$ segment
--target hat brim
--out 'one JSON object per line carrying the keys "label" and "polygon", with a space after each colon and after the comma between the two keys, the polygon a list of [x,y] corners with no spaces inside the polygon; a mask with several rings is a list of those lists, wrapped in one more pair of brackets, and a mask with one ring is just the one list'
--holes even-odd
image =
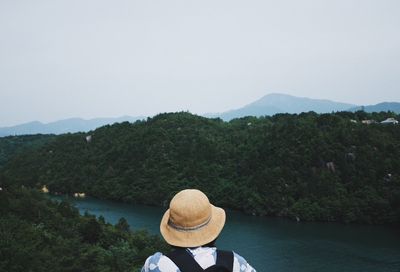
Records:
{"label": "hat brim", "polygon": [[160,224],[160,231],[163,237],[167,243],[174,246],[183,247],[196,247],[204,245],[209,243],[216,239],[222,230],[224,226],[226,218],[225,211],[221,208],[211,205],[211,218],[208,224],[198,229],[189,231],[184,231],[175,229],[168,225],[169,215],[170,210],[168,209],[164,214]]}

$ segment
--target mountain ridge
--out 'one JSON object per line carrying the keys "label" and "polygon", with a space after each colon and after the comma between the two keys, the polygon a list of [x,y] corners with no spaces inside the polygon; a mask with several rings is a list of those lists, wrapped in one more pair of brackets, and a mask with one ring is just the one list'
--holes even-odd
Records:
{"label": "mountain ridge", "polygon": [[[317,113],[328,113],[342,111],[347,111],[354,112],[360,110],[367,112],[392,111],[396,113],[400,113],[400,102],[384,102],[373,105],[364,106],[324,99],[315,99],[306,97],[302,97],[279,93],[270,93],[254,101],[239,108],[218,113],[207,113],[199,115],[209,118],[220,118],[226,121],[247,116],[270,116],[281,113],[300,114],[298,113],[313,111]],[[4,127],[0,127],[0,137],[15,135],[40,134],[58,134],[80,132],[86,132],[102,126],[125,121],[132,122],[148,118],[144,116],[133,117],[125,115],[120,117],[112,118],[95,118],[91,119],[73,118],[65,119],[47,123],[43,123],[38,121],[34,121],[14,126]]]}
{"label": "mountain ridge", "polygon": [[334,111],[344,111],[357,106],[353,104],[338,102],[325,99],[315,99],[304,97],[299,97],[285,94],[275,93],[270,93],[253,102],[242,107],[241,108],[215,114],[210,114],[210,117],[219,117],[226,121],[236,118],[243,117],[249,115],[259,116],[268,115],[273,115],[279,113],[298,113],[312,111],[319,113],[328,113]]}
{"label": "mountain ridge", "polygon": [[286,113],[297,114],[304,112],[313,111],[317,113],[328,113],[340,111],[350,111],[352,112],[363,109],[367,112],[382,111],[393,111],[400,114],[400,103],[396,102],[384,102],[373,105],[362,106],[349,103],[339,102],[326,99],[316,99],[312,98],[295,96],[286,94],[276,93],[270,93],[251,103],[239,108],[218,113],[208,113],[204,115],[206,117],[215,118],[219,117],[225,121],[229,121],[233,119],[248,116],[254,116],[258,117],[263,116],[269,116],[280,113]]}
{"label": "mountain ridge", "polygon": [[396,113],[400,113],[400,103],[396,102],[382,102],[374,105],[360,106],[359,106],[349,109],[351,111],[363,110],[367,112],[373,112],[388,111],[392,111]]}
{"label": "mountain ridge", "polygon": [[146,118],[142,116],[134,117],[124,115],[126,116],[103,118],[99,118],[85,119],[76,117],[64,119],[52,122],[47,123],[43,123],[39,121],[33,121],[13,126],[4,127],[0,127],[0,137],[19,135],[46,134],[61,134],[65,133],[86,132],[108,124],[118,123],[127,121],[132,122]]}

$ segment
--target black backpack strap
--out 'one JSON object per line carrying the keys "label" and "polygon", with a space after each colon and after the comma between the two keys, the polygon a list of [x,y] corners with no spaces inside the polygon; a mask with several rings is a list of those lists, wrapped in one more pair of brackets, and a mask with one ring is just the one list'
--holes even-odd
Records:
{"label": "black backpack strap", "polygon": [[194,258],[187,250],[182,248],[183,249],[177,249],[173,251],[166,255],[169,258],[177,265],[181,272],[200,272],[204,271],[200,265],[196,262]]}
{"label": "black backpack strap", "polygon": [[198,264],[194,258],[186,249],[181,248],[173,251],[166,255],[169,258],[177,265],[181,272],[197,272],[210,271],[216,267],[222,268],[227,271],[233,271],[234,256],[232,251],[228,251],[218,250],[216,252],[216,265],[212,266],[205,270]]}
{"label": "black backpack strap", "polygon": [[217,258],[216,265],[219,266],[224,267],[228,270],[226,271],[233,271],[233,268],[234,256],[232,251],[229,251],[217,250]]}

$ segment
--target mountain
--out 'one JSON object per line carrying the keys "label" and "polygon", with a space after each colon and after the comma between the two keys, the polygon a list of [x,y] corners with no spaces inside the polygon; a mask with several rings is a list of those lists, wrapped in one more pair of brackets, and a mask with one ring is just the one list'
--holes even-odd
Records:
{"label": "mountain", "polygon": [[314,99],[302,97],[298,97],[284,94],[273,93],[264,96],[260,99],[241,108],[217,114],[207,114],[206,117],[219,117],[225,120],[229,120],[246,116],[254,116],[273,115],[279,113],[298,113],[312,111],[319,113],[329,113],[335,111],[344,111],[357,106],[353,104],[343,103],[328,100]]}
{"label": "mountain", "polygon": [[264,118],[245,118],[224,122],[218,119],[209,119],[185,112],[160,114],[140,122],[130,123],[126,122],[102,127],[90,132],[91,140],[86,142],[87,133],[79,133],[56,136],[44,144],[23,152],[15,152],[0,170],[0,187],[7,188],[11,185],[41,188],[45,185],[52,192],[66,193],[83,192],[96,198],[135,203],[164,206],[176,192],[186,188],[197,188],[204,191],[217,206],[244,211],[251,214],[275,216],[286,216],[303,220],[378,223],[400,223],[400,135],[395,126],[379,125],[368,126],[351,120],[375,119],[379,122],[391,116],[399,120],[400,116],[389,113],[342,112],[326,114],[307,113],[299,115],[291,114],[268,116]]}
{"label": "mountain", "polygon": [[127,121],[132,122],[143,119],[145,117],[141,117],[121,116],[123,117],[111,118],[99,118],[91,119],[87,120],[79,118],[73,118],[61,120],[49,123],[42,123],[37,121],[31,122],[9,127],[4,127],[0,128],[0,137],[12,135],[44,134],[61,134],[65,133],[86,132],[108,124],[118,123]]}
{"label": "mountain", "polygon": [[384,112],[388,111],[392,111],[398,114],[400,113],[400,103],[396,102],[382,102],[384,103],[379,103],[375,105],[361,106],[354,107],[348,110],[351,111],[363,110],[366,112],[379,112],[384,111]]}

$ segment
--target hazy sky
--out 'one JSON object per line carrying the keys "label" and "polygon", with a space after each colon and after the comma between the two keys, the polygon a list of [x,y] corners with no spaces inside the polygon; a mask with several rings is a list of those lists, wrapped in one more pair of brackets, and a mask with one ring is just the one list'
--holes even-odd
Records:
{"label": "hazy sky", "polygon": [[272,92],[276,92],[360,104],[372,104],[384,101],[400,101],[400,1],[374,0],[329,0],[234,1],[202,0],[193,1],[149,0],[0,0],[0,126],[12,125],[23,122],[37,120],[45,122],[72,117],[92,118],[97,117],[151,115],[159,112],[187,110],[194,113],[219,112],[240,107]]}

